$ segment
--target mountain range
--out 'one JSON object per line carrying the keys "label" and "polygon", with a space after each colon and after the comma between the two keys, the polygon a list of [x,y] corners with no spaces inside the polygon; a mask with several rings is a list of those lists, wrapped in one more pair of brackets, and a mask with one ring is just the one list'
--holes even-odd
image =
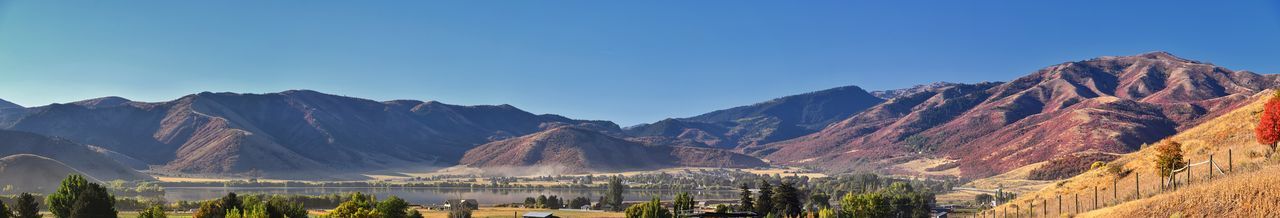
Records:
{"label": "mountain range", "polygon": [[1179,58],[1163,51],[1132,56],[1099,58],[1053,65],[1007,83],[986,83],[942,86],[910,95],[898,97],[834,124],[816,133],[768,145],[754,153],[782,164],[812,166],[835,171],[880,169],[920,158],[941,158],[950,163],[931,167],[930,172],[958,168],[961,176],[970,178],[990,176],[1021,166],[1076,152],[1095,151],[1124,153],[1134,151],[1142,144],[1156,141],[1245,104],[1249,96],[1276,86],[1279,76],[1232,70],[1206,63]]}
{"label": "mountain range", "polygon": [[[97,153],[121,165],[150,171],[216,175],[258,173],[277,178],[357,178],[340,176],[371,170],[416,169],[462,165],[484,168],[554,167],[563,172],[606,172],[686,166],[703,167],[756,167],[770,164],[806,167],[833,172],[872,171],[896,173],[905,171],[954,172],[954,176],[977,178],[997,174],[1017,167],[1083,152],[1124,153],[1191,127],[1245,104],[1247,97],[1280,84],[1280,76],[1236,71],[1158,51],[1131,56],[1110,56],[1053,65],[1011,81],[968,84],[938,82],[901,89],[869,92],[853,85],[790,96],[685,118],[673,118],[624,128],[607,121],[578,120],[550,114],[532,114],[509,105],[458,106],[431,101],[404,100],[378,101],[299,90],[262,94],[202,92],[163,102],[137,102],[115,96],[28,108],[0,101],[0,129],[28,132],[63,139],[98,149]],[[902,169],[904,162],[937,160],[926,169]]]}

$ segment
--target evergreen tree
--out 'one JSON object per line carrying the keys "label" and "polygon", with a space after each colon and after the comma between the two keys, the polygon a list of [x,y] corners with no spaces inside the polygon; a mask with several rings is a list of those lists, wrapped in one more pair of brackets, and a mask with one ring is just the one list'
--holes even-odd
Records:
{"label": "evergreen tree", "polygon": [[759,186],[758,186],[760,190],[755,200],[756,200],[755,205],[756,213],[762,215],[766,214],[770,214],[775,211],[774,205],[772,200],[773,196],[773,192],[772,187],[768,180],[762,179]]}
{"label": "evergreen tree", "polygon": [[802,203],[800,199],[799,192],[790,182],[785,182],[774,188],[772,199],[774,210],[776,213],[784,217],[799,217],[802,212]]}
{"label": "evergreen tree", "polygon": [[547,208],[547,202],[548,198],[544,195],[540,195],[536,200],[536,207],[539,208]]}
{"label": "evergreen tree", "polygon": [[69,217],[80,218],[117,218],[117,212],[114,206],[115,201],[113,196],[102,186],[95,183],[89,183],[87,187],[77,196],[70,210]]}
{"label": "evergreen tree", "polygon": [[608,205],[612,206],[613,210],[622,210],[623,194],[626,188],[622,183],[622,178],[617,176],[611,176],[608,182],[607,190],[606,195],[608,201]]}
{"label": "evergreen tree", "polygon": [[410,210],[407,217],[410,218],[424,218],[424,217],[419,211],[415,210]]}
{"label": "evergreen tree", "polygon": [[741,193],[740,194],[739,211],[754,211],[754,205],[749,187],[746,183],[742,183],[740,186]]}
{"label": "evergreen tree", "polygon": [[239,209],[243,210],[243,206],[238,196],[234,192],[230,192],[219,200],[221,208],[228,210],[233,209]]}
{"label": "evergreen tree", "polygon": [[38,203],[34,196],[29,193],[23,193],[18,196],[16,204],[14,207],[14,211],[17,218],[38,218],[41,216],[37,213],[39,212]]}

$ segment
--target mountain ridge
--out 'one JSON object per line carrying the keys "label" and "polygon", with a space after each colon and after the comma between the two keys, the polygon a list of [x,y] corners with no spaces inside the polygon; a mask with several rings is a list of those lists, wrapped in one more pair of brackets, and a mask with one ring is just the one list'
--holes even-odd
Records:
{"label": "mountain ridge", "polygon": [[792,138],[814,132],[834,122],[884,101],[874,96],[857,86],[844,86],[834,88],[782,97],[763,102],[714,111],[687,118],[669,118],[654,123],[637,125],[624,129],[630,136],[649,137],[664,137],[673,140],[646,140],[650,141],[669,141],[685,144],[701,143],[709,147],[738,149]]}
{"label": "mountain ridge", "polygon": [[[964,177],[983,177],[1069,153],[1096,150],[1111,152],[1133,151],[1139,144],[1152,142],[1239,106],[1248,96],[1277,84],[1277,75],[1260,75],[1245,71],[1237,71],[1176,57],[1166,52],[1153,52],[1130,56],[1108,56],[1050,66],[1006,83],[992,84],[974,89],[945,92],[926,92],[894,100],[877,108],[870,109],[813,134],[768,145],[755,153],[768,159],[791,165],[813,165],[817,163],[835,163],[839,166],[864,166],[859,169],[849,168],[831,170],[870,170],[890,166],[914,156],[932,156],[959,161],[940,170],[959,167]],[[889,105],[899,105],[894,111]]]}
{"label": "mountain ridge", "polygon": [[559,125],[582,126],[608,132],[621,132],[620,128],[611,122],[574,120],[554,115],[536,115],[511,106],[459,106],[430,101],[395,101],[383,102],[333,95],[307,90],[291,90],[278,93],[254,94],[204,92],[185,96],[171,101],[148,103],[135,102],[104,107],[89,107],[79,104],[55,104],[34,108],[7,128],[71,139],[100,146],[154,165],[161,165],[160,170],[202,174],[233,174],[253,172],[292,173],[291,177],[322,173],[305,173],[311,171],[333,174],[361,170],[452,165],[467,149],[490,141],[522,135]]}

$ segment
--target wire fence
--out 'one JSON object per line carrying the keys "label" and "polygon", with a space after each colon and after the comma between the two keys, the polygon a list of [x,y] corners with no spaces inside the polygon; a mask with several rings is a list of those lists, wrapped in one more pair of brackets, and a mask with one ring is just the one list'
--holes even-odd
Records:
{"label": "wire fence", "polygon": [[[1234,163],[1232,151],[1228,148],[1225,169],[1220,161],[1216,161],[1213,154],[1209,154],[1207,159],[1200,162],[1188,164],[1182,168],[1170,170],[1167,177],[1159,175],[1141,175],[1135,171],[1126,175],[1114,176],[1110,184],[1089,186],[1083,189],[1078,189],[1063,193],[1057,193],[1050,196],[1037,196],[1031,199],[1025,199],[1005,202],[994,208],[982,211],[973,216],[978,217],[1002,218],[1007,217],[1060,217],[1066,215],[1074,215],[1135,200],[1151,197],[1161,193],[1172,191],[1190,184],[1208,181],[1217,178],[1221,178],[1234,171]],[[1160,177],[1153,180],[1145,177]]]}

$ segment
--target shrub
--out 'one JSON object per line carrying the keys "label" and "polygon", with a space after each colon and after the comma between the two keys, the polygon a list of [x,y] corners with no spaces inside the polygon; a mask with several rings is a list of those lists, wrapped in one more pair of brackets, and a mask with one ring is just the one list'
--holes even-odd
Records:
{"label": "shrub", "polygon": [[1104,162],[1100,161],[1096,161],[1092,163],[1090,167],[1090,170],[1094,170],[1105,167],[1108,165]]}
{"label": "shrub", "polygon": [[140,212],[137,218],[168,218],[162,205],[154,205]]}
{"label": "shrub", "polygon": [[1116,156],[1098,152],[1084,153],[1072,154],[1059,157],[1050,160],[1045,164],[1038,168],[1034,169],[1029,173],[1028,178],[1032,180],[1054,180],[1068,178],[1079,174],[1090,169],[1097,169],[1093,165],[1099,162],[1105,162],[1113,160]]}

